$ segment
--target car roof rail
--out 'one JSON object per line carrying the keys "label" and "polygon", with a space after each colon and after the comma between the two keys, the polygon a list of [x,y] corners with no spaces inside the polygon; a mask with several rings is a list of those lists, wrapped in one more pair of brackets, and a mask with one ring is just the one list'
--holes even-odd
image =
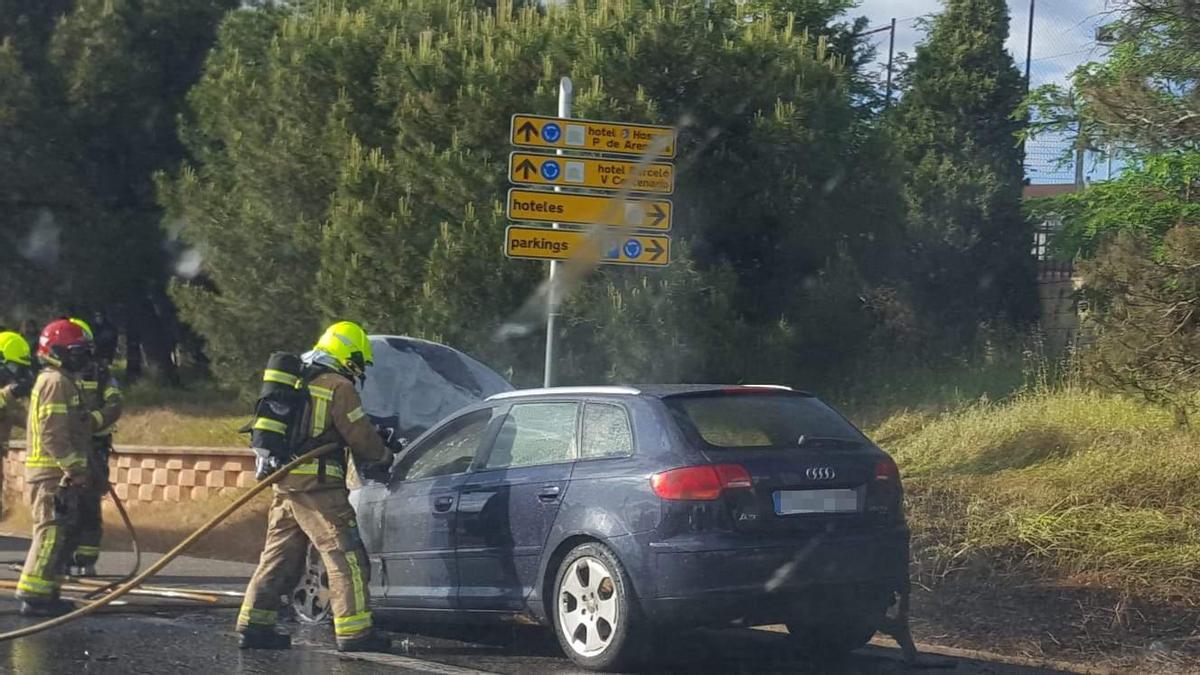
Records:
{"label": "car roof rail", "polygon": [[551,395],[638,395],[642,392],[636,388],[619,386],[579,386],[577,387],[558,387],[523,389],[498,393],[488,397],[487,401]]}

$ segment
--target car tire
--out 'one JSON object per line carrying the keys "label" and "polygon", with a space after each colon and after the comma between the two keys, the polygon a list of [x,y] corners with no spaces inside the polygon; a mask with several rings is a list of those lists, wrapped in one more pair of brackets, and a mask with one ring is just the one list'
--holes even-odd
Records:
{"label": "car tire", "polygon": [[302,624],[313,625],[327,623],[332,620],[328,575],[322,557],[315,547],[310,542],[306,552],[304,568],[301,578],[288,596],[289,604],[297,621]]}
{"label": "car tire", "polygon": [[605,545],[598,543],[585,543],[571,550],[560,563],[554,582],[552,625],[562,650],[576,665],[590,670],[613,671],[632,665],[640,657],[641,637],[644,627],[628,575],[614,553]]}
{"label": "car tire", "polygon": [[[875,599],[864,603],[852,603],[839,611],[824,614],[806,621],[793,621],[786,624],[793,641],[804,655],[816,661],[837,661],[845,658],[852,652],[866,645],[876,633],[884,618],[887,607],[886,603]],[[825,606],[837,606],[835,601]]]}

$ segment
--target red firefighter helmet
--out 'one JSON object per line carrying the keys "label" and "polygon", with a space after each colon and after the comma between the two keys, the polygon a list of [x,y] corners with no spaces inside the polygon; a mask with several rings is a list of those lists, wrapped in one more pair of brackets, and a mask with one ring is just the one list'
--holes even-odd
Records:
{"label": "red firefighter helmet", "polygon": [[41,333],[38,341],[37,354],[40,360],[59,367],[65,366],[69,369],[77,369],[90,354],[92,347],[92,339],[79,324],[67,319],[59,319],[48,324]]}

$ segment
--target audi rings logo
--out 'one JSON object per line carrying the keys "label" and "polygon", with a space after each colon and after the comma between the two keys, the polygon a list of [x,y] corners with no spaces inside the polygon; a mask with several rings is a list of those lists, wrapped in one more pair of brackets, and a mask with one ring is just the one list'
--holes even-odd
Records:
{"label": "audi rings logo", "polygon": [[836,478],[836,471],[831,467],[810,467],[806,469],[805,475],[811,480],[831,480]]}

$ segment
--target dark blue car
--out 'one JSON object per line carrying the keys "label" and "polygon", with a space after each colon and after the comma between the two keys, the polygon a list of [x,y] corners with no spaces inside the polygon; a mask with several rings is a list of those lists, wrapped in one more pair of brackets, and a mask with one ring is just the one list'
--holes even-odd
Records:
{"label": "dark blue car", "polygon": [[786,624],[801,646],[821,655],[843,653],[867,643],[908,577],[909,532],[904,518],[900,478],[892,460],[838,413],[808,393],[767,386],[646,386],[569,388],[504,392],[459,410],[418,437],[387,474],[365,482],[352,496],[371,561],[371,589],[376,609],[411,620],[472,621],[492,619],[534,621],[554,629],[565,653],[579,666],[611,670],[627,664],[652,632],[699,626]]}

